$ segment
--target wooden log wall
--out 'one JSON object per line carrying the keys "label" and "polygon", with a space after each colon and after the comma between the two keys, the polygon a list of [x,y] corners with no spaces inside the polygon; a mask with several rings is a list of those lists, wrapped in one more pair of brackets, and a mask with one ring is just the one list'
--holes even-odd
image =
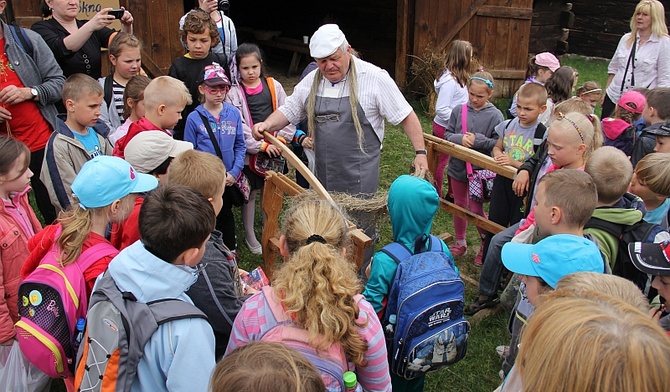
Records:
{"label": "wooden log wall", "polygon": [[[572,10],[575,15],[575,21],[568,40],[570,47],[570,52],[583,55],[611,58],[615,51],[621,36],[630,31],[630,21],[639,0],[620,0],[615,2],[602,0],[572,0],[573,6]],[[664,1],[666,16],[666,23],[670,22],[670,2]]]}
{"label": "wooden log wall", "polygon": [[565,54],[569,51],[568,42],[569,30],[572,26],[574,21],[574,14],[571,10],[573,4],[565,1],[539,0],[535,0],[533,6],[533,16],[531,26],[529,52],[533,54],[547,51],[559,55]]}

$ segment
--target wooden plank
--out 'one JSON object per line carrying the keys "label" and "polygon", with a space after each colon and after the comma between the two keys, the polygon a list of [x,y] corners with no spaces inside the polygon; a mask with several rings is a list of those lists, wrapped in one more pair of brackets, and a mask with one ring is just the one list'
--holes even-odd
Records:
{"label": "wooden plank", "polygon": [[410,0],[398,0],[396,10],[396,50],[395,77],[395,81],[402,90],[406,86],[407,80],[407,74],[409,66],[409,61],[408,54],[411,53],[410,42],[410,24],[411,18],[410,11],[413,7],[414,1]]}
{"label": "wooden plank", "polygon": [[447,154],[456,158],[471,162],[474,165],[488,169],[507,178],[513,179],[516,174],[516,169],[511,166],[502,166],[496,163],[493,158],[474,150],[439,138],[432,135],[426,134],[424,133],[424,140],[431,143],[426,146],[430,145],[431,149]]}
{"label": "wooden plank", "polygon": [[476,12],[476,16],[499,18],[515,19],[530,20],[533,15],[533,10],[531,9],[511,8],[513,7],[497,6],[486,5],[479,8]]}
{"label": "wooden plank", "polygon": [[446,47],[447,45],[471,19],[482,6],[485,5],[488,0],[475,0],[468,9],[461,17],[457,23],[451,27],[451,28],[447,33],[442,39],[437,46],[438,50]]}
{"label": "wooden plank", "polygon": [[462,207],[443,199],[440,199],[440,208],[445,211],[466,221],[493,234],[503,231],[505,227],[484,218]]}
{"label": "wooden plank", "polygon": [[[488,72],[490,72],[495,79],[523,79],[525,76],[525,71],[520,70],[506,69],[489,69]],[[501,44],[500,46],[504,48]]]}
{"label": "wooden plank", "polygon": [[271,279],[274,271],[276,260],[280,254],[270,246],[270,240],[275,237],[278,237],[279,231],[279,215],[283,205],[283,195],[275,182],[276,175],[270,171],[266,176],[263,194],[262,207],[267,217],[264,224],[262,235],[261,244],[263,248],[263,252],[264,270],[269,279]]}

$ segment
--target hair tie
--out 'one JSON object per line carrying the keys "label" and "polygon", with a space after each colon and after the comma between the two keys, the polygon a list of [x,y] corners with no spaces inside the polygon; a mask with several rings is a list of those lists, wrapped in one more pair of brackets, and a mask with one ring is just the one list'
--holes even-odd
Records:
{"label": "hair tie", "polygon": [[595,121],[595,117],[591,114],[587,114],[589,115],[586,115],[587,119],[592,123],[596,122]]}
{"label": "hair tie", "polygon": [[306,241],[306,245],[307,245],[314,242],[318,242],[323,244],[327,244],[327,241],[321,236],[317,234],[312,234]]}
{"label": "hair tie", "polygon": [[481,77],[475,76],[473,76],[469,78],[471,81],[474,80],[480,81],[485,83],[489,88],[494,89],[494,83],[489,80]]}

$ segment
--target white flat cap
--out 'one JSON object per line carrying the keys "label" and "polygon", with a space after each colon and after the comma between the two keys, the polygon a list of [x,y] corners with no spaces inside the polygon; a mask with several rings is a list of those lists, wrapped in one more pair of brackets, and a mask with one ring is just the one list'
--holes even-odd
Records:
{"label": "white flat cap", "polygon": [[170,157],[175,157],[185,151],[193,149],[193,144],[190,142],[174,140],[171,136],[162,131],[156,130],[139,132],[128,144],[124,152],[125,160],[133,166],[139,173],[149,173],[154,170]]}
{"label": "white flat cap", "polygon": [[310,54],[313,58],[318,59],[327,57],[333,54],[344,42],[346,38],[344,34],[336,24],[325,24],[320,27],[313,35],[310,40],[309,46],[310,50]]}

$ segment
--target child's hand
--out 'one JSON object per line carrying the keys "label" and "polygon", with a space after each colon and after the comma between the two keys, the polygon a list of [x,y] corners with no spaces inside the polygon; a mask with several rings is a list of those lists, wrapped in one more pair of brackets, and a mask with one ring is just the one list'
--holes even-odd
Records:
{"label": "child's hand", "polygon": [[471,148],[474,146],[475,141],[476,137],[473,133],[467,132],[469,133],[464,134],[462,140],[462,144],[464,147]]}
{"label": "child's hand", "polygon": [[513,190],[516,195],[520,197],[524,195],[524,193],[528,191],[529,185],[529,172],[525,170],[521,170],[523,171],[518,172],[516,176],[512,185]]}
{"label": "child's hand", "polygon": [[234,177],[229,173],[226,174],[226,178],[225,185],[228,186],[232,186],[236,181]]}
{"label": "child's hand", "polygon": [[259,291],[250,286],[245,286],[243,292],[244,295],[250,295],[254,294],[258,292]]}
{"label": "child's hand", "polygon": [[280,155],[281,155],[281,150],[277,147],[273,145],[268,145],[265,152],[271,157],[276,157]]}
{"label": "child's hand", "polygon": [[311,149],[309,150],[313,149],[313,140],[311,137],[307,137],[303,139],[302,143],[302,147],[304,148]]}
{"label": "child's hand", "polygon": [[512,165],[513,160],[506,154],[504,153],[497,155],[494,159],[497,164],[502,165]]}
{"label": "child's hand", "polygon": [[238,268],[239,276],[242,278],[246,277],[249,273],[245,270],[241,268]]}

